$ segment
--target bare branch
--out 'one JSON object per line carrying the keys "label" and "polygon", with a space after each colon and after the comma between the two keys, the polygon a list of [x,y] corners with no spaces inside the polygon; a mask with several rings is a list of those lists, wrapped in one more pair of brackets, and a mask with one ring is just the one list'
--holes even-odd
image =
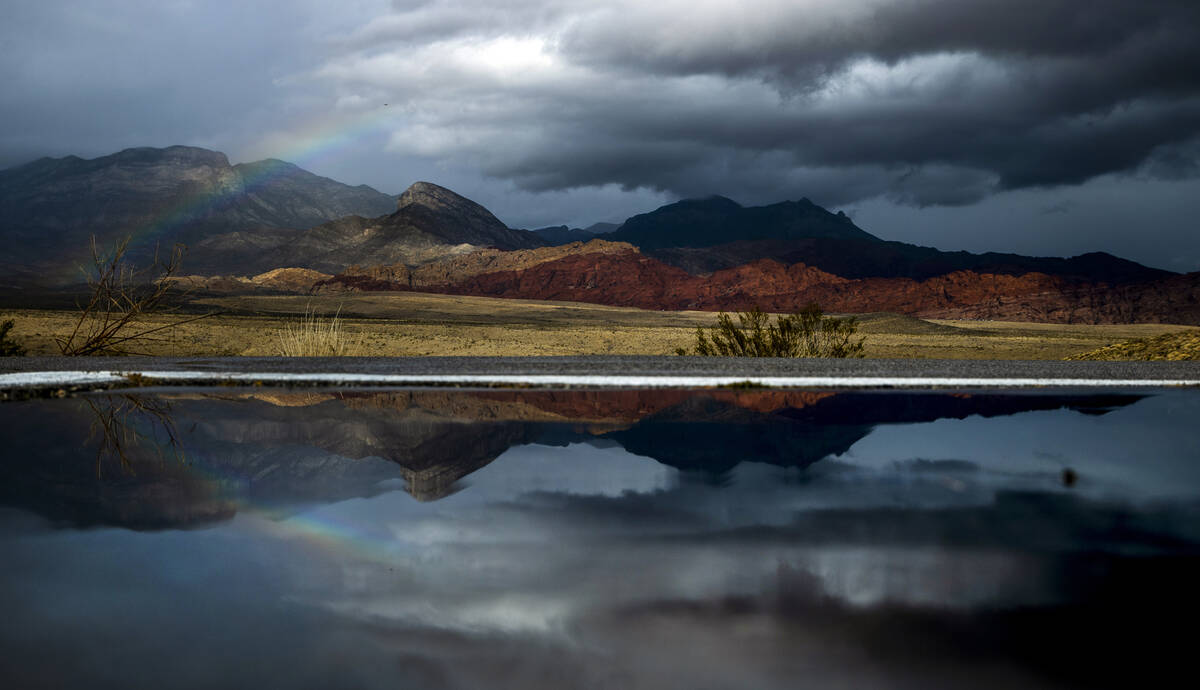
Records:
{"label": "bare branch", "polygon": [[181,266],[184,249],[183,245],[175,245],[165,262],[156,246],[153,262],[148,266],[139,269],[127,259],[130,238],[126,237],[115,244],[111,252],[104,253],[93,236],[91,243],[92,267],[84,270],[89,288],[89,297],[85,303],[79,304],[79,316],[69,336],[57,339],[60,352],[65,355],[128,354],[126,347],[135,344],[147,335],[212,316],[216,311],[197,317],[178,320],[165,325],[137,330],[136,321],[146,316],[170,312],[165,302],[172,293],[172,279]]}

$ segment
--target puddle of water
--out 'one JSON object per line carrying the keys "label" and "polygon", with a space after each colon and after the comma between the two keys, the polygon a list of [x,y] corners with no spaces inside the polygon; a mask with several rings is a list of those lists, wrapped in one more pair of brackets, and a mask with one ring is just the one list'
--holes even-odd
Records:
{"label": "puddle of water", "polygon": [[798,678],[821,687],[1041,687],[1143,684],[1187,670],[1189,638],[1165,624],[1196,612],[1200,551],[1200,394],[1188,391],[1008,393],[631,390],[627,391],[219,391],[104,395],[0,404],[0,608],[0,676],[8,687],[77,685],[135,687],[795,687]]}

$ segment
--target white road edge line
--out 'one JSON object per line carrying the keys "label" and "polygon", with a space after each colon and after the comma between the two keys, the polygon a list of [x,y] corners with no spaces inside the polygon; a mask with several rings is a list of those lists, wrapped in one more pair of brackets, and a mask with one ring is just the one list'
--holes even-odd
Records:
{"label": "white road edge line", "polygon": [[769,387],[794,388],[892,388],[949,387],[980,388],[1069,387],[1171,387],[1200,386],[1200,379],[1109,379],[1053,378],[788,376],[606,375],[540,374],[531,375],[485,374],[387,374],[331,373],[212,372],[194,371],[50,371],[0,374],[0,388],[17,388],[118,383],[134,375],[150,381],[213,381],[280,383],[373,384],[377,385],[486,384],[647,388],[709,387],[747,383]]}

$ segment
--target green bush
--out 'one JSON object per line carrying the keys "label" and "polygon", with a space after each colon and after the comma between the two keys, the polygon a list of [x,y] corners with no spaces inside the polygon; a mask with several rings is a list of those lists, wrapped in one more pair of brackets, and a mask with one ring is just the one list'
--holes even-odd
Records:
{"label": "green bush", "polygon": [[8,334],[14,325],[14,321],[10,319],[0,323],[0,356],[22,356],[26,354],[25,348],[12,341],[8,340]]}
{"label": "green bush", "polygon": [[[695,355],[706,356],[859,358],[864,357],[864,338],[852,339],[857,330],[857,319],[826,317],[815,303],[811,303],[797,313],[777,317],[774,325],[770,324],[770,317],[756,306],[748,312],[737,312],[738,325],[725,311],[719,314],[716,326],[706,331],[701,327],[697,327]],[[684,348],[678,348],[677,354],[689,354]]]}

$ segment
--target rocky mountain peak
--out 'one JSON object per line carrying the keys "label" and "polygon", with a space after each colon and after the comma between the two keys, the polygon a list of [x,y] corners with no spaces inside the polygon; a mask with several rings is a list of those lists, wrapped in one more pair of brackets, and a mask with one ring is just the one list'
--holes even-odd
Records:
{"label": "rocky mountain peak", "polygon": [[456,225],[478,231],[509,230],[506,226],[489,211],[481,205],[450,190],[429,182],[419,181],[414,183],[399,196],[397,212],[409,215],[415,213],[428,212]]}
{"label": "rocky mountain peak", "polygon": [[412,205],[420,205],[436,211],[459,206],[475,206],[481,209],[483,208],[474,202],[448,189],[427,181],[416,181],[399,196],[397,208],[402,209]]}

